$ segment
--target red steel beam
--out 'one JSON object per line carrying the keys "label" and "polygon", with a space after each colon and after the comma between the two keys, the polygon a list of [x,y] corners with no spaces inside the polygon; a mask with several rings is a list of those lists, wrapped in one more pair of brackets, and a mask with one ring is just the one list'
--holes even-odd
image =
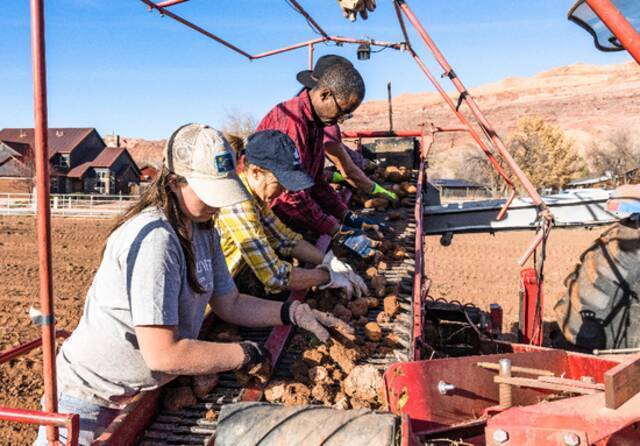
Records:
{"label": "red steel beam", "polygon": [[216,35],[213,34],[178,15],[173,13],[167,9],[149,0],[140,0],[150,8],[158,10],[161,14],[165,15],[190,28],[221,44],[234,51],[246,57],[251,60],[252,58],[250,54],[232,44]]}
{"label": "red steel beam", "polygon": [[515,176],[519,179],[522,185],[537,206],[545,209],[546,206],[535,188],[521,169],[509,153],[506,147],[499,136],[470,95],[467,89],[457,76],[448,62],[442,53],[426,31],[405,0],[395,0],[401,10],[402,10],[409,21],[419,33],[423,40],[434,56],[436,60],[444,70],[445,75],[449,77],[456,88],[483,130],[490,139]]}
{"label": "red steel beam", "polygon": [[[0,365],[22,355],[27,353],[32,350],[41,346],[42,344],[42,338],[39,338],[11,349],[5,351],[0,354]],[[66,338],[71,334],[66,331],[62,330],[56,332],[56,337]]]}
{"label": "red steel beam", "polygon": [[607,27],[615,36],[625,49],[629,52],[636,62],[640,64],[640,35],[624,16],[619,11],[610,0],[586,0],[586,2]]}
{"label": "red steel beam", "polygon": [[308,22],[324,37],[328,37],[328,35],[318,24],[306,11],[296,0],[288,0],[298,11],[302,15],[303,15]]}
{"label": "red steel beam", "polygon": [[427,279],[424,273],[424,245],[423,222],[424,218],[423,205],[423,192],[426,170],[426,160],[423,154],[423,141],[421,137],[419,141],[419,147],[420,161],[417,185],[416,200],[414,210],[414,217],[416,222],[415,235],[414,277],[412,307],[412,329],[411,360],[416,361],[421,359],[421,351],[418,347],[418,341],[423,336],[422,317],[422,309],[425,296],[423,294],[423,287],[424,283]]}
{"label": "red steel beam", "polygon": [[[29,424],[33,424],[44,425],[48,427],[65,427],[67,430],[67,437],[66,446],[77,446],[79,439],[79,423],[80,419],[78,414],[61,414],[42,411],[16,409],[3,407],[0,407],[0,420]],[[58,444],[57,439],[54,444]]]}
{"label": "red steel beam", "polygon": [[[37,208],[37,230],[40,295],[41,328],[43,348],[43,367],[45,395],[44,403],[45,411],[53,413],[57,411],[57,389],[55,359],[55,321],[53,297],[51,249],[51,227],[50,220],[48,142],[47,138],[48,128],[46,76],[45,25],[44,8],[44,0],[31,0],[31,29],[34,99],[34,132]],[[48,425],[46,430],[49,444],[55,444],[58,439],[58,433],[55,425]]]}
{"label": "red steel beam", "polygon": [[187,2],[189,0],[169,0],[157,4],[157,6],[161,8],[165,8],[179,4]]}

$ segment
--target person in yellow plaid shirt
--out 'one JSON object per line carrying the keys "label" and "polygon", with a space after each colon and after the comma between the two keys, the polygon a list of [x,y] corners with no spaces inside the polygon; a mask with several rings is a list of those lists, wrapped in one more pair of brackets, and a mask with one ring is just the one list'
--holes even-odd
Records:
{"label": "person in yellow plaid shirt", "polygon": [[[238,276],[246,277],[242,274],[248,267],[263,286],[267,293],[276,293],[286,290],[298,290],[313,287],[342,289],[348,296],[354,295],[359,296],[368,291],[364,281],[345,263],[341,261],[330,251],[326,254],[303,239],[301,235],[288,228],[270,209],[268,203],[286,190],[293,191],[303,190],[314,185],[313,180],[302,170],[297,150],[290,137],[279,131],[267,130],[256,133],[250,137],[245,150],[245,166],[239,176],[250,195],[250,200],[232,206],[221,208],[216,220],[216,226],[220,234],[222,248],[228,268],[238,283]],[[291,257],[316,267],[310,268],[296,267],[282,257]]]}

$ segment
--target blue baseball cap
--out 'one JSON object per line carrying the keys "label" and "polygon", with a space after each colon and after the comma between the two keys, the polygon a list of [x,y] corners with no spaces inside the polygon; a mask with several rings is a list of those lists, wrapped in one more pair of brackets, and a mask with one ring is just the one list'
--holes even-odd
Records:
{"label": "blue baseball cap", "polygon": [[263,168],[272,172],[282,186],[289,191],[295,192],[306,189],[314,185],[314,181],[302,168],[299,154],[296,146],[292,139],[287,135],[277,130],[266,130],[255,133],[249,137],[245,150],[246,157],[249,163]]}

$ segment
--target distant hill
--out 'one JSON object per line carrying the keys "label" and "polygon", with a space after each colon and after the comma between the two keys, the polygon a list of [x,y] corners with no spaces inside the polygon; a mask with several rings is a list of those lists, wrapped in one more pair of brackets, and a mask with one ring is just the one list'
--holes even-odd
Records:
{"label": "distant hill", "polygon": [[[470,89],[480,107],[499,133],[504,136],[513,129],[518,119],[527,115],[541,116],[549,122],[559,126],[577,141],[582,149],[593,138],[600,138],[612,129],[640,126],[640,67],[634,62],[620,64],[597,66],[580,63],[553,69],[528,78],[510,77],[497,82]],[[431,122],[439,126],[451,126],[459,123],[437,93],[423,93],[399,95],[393,99],[395,129],[413,129],[420,122]],[[388,128],[387,101],[367,101],[359,108],[352,119],[343,124],[343,129],[384,129]],[[151,163],[156,165],[161,162],[164,140],[154,141],[123,137],[121,141],[139,164]],[[454,139],[443,138],[436,144],[435,152],[472,145],[472,141],[468,137],[458,136]],[[457,101],[457,93],[450,96]],[[462,111],[469,116],[463,105]]]}
{"label": "distant hill", "polygon": [[[510,77],[497,82],[469,89],[471,93],[488,119],[503,138],[513,129],[518,119],[527,115],[537,115],[562,128],[582,146],[593,137],[600,138],[612,129],[640,126],[640,68],[634,61],[621,64],[598,66],[579,63],[574,65],[556,68],[527,78]],[[393,99],[394,115],[394,128],[399,129],[412,129],[420,122],[431,122],[442,127],[458,125],[458,121],[437,93],[417,93],[401,95]],[[344,125],[344,129],[386,129],[388,125],[387,101],[368,101],[358,109],[353,118]],[[451,148],[451,140],[443,137],[435,147],[436,151]],[[454,146],[473,144],[469,137],[457,136]],[[471,116],[463,105],[461,109],[466,116]],[[456,92],[450,96],[456,101],[458,96]]]}

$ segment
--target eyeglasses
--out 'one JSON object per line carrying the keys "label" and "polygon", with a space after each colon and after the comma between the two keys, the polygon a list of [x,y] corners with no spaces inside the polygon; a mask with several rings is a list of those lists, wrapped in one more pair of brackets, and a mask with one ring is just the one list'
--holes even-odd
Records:
{"label": "eyeglasses", "polygon": [[335,105],[338,112],[337,121],[338,123],[342,123],[347,120],[352,118],[352,113],[342,108],[337,101],[335,93],[331,90],[331,95],[333,99]]}

